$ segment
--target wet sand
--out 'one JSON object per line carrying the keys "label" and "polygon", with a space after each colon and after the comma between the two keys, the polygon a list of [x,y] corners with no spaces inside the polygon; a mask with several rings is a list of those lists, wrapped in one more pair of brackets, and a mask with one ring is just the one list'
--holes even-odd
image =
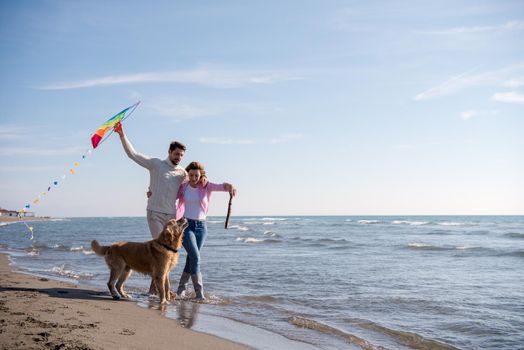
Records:
{"label": "wet sand", "polygon": [[174,320],[164,317],[159,310],[154,310],[137,307],[133,301],[113,301],[105,291],[87,289],[68,283],[13,272],[6,255],[0,254],[0,349],[109,349],[212,349],[216,350],[227,349],[249,349],[249,347],[211,335],[197,332],[183,328]]}

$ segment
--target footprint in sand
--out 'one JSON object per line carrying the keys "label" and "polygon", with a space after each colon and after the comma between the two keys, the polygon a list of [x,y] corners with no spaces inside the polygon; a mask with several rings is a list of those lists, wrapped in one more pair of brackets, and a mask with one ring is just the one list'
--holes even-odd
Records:
{"label": "footprint in sand", "polygon": [[135,333],[135,331],[133,330],[129,330],[131,329],[124,328],[120,334],[125,335],[134,335]]}

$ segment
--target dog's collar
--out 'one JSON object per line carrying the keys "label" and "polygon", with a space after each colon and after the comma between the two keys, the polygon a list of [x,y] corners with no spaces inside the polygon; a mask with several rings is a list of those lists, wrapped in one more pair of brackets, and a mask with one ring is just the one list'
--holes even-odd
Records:
{"label": "dog's collar", "polygon": [[169,246],[159,242],[155,242],[157,243],[166,249],[175,253],[178,253],[178,250],[177,249],[173,249],[173,248]]}

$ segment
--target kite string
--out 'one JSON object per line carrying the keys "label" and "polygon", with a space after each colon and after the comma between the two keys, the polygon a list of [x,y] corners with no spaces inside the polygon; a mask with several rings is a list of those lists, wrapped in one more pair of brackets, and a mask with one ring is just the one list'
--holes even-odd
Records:
{"label": "kite string", "polygon": [[[29,209],[31,205],[27,204],[25,207],[18,211],[18,216],[20,220],[27,228],[31,234],[30,240],[34,240],[33,227],[29,226],[23,218],[26,215],[22,215],[26,212],[26,208]],[[119,121],[121,122],[128,118],[135,110],[137,108],[141,101],[138,102],[131,106],[127,108],[123,111],[117,114],[126,113],[124,117]],[[58,181],[54,180],[48,188],[46,192],[43,192],[37,196],[37,197],[33,202],[33,204],[39,204],[41,196],[46,195],[50,190],[54,186],[58,186]],[[87,153],[82,155],[82,159],[85,160],[87,155],[88,157],[92,152],[91,147],[87,149]],[[100,142],[97,146],[106,140],[113,133],[114,129],[113,127],[110,133],[103,139]],[[74,162],[74,167],[69,170],[73,176],[75,173],[73,168],[79,165],[79,162]],[[62,177],[63,181],[66,177],[65,173]],[[93,151],[96,147],[92,147]]]}

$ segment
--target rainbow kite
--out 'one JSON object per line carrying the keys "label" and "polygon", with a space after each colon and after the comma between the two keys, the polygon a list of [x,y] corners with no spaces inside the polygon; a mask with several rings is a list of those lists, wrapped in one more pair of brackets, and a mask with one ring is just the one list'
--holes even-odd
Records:
{"label": "rainbow kite", "polygon": [[[93,148],[94,149],[102,142],[105,140],[104,137],[108,131],[114,127],[118,123],[122,121],[128,117],[136,108],[140,102],[140,101],[133,105],[123,110],[111,118],[101,125],[97,131],[92,135],[91,140]],[[109,135],[112,134],[111,133],[106,136],[106,140]]]}

